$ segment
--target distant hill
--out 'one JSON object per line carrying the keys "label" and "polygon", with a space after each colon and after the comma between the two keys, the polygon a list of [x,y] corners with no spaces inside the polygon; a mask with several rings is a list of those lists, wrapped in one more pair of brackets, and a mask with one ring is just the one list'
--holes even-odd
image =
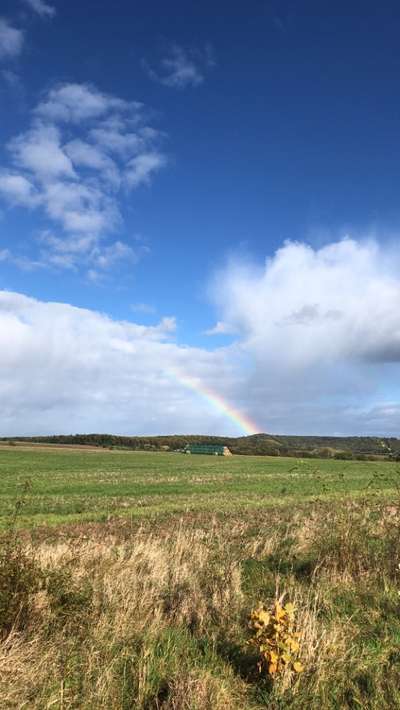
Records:
{"label": "distant hill", "polygon": [[235,454],[270,455],[280,456],[342,458],[371,458],[400,459],[400,439],[391,437],[342,437],[270,435],[265,432],[254,435],[234,438],[198,435],[181,435],[141,437],[133,436],[118,436],[106,434],[84,434],[26,437],[0,438],[0,441],[15,441],[48,444],[64,444],[120,448],[134,450],[168,450],[175,451],[183,449],[188,443],[225,444]]}

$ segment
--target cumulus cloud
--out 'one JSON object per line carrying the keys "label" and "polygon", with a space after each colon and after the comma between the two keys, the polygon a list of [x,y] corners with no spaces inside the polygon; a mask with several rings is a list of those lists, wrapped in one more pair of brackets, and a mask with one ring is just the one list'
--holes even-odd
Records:
{"label": "cumulus cloud", "polygon": [[[400,371],[400,250],[373,242],[345,239],[316,250],[305,244],[288,242],[262,265],[232,261],[215,276],[211,292],[218,318],[216,332],[235,331],[235,341],[227,346],[208,349],[179,344],[175,318],[165,317],[152,326],[116,321],[103,314],[58,303],[43,303],[16,293],[0,292],[0,391],[3,434],[69,432],[71,420],[76,431],[106,431],[129,434],[188,432],[231,434],[240,433],[226,417],[218,415],[210,404],[185,386],[188,377],[217,394],[257,423],[259,429],[273,433],[398,435],[400,430],[400,394],[397,387]],[[86,242],[91,235],[83,236],[63,250],[63,240],[50,233],[42,236],[43,242],[53,243],[53,254],[61,259],[93,248],[93,278],[98,278],[102,259],[127,258],[124,244],[116,242],[102,255]],[[8,261],[12,256],[7,250],[0,258]],[[149,312],[142,303],[132,308]]]}
{"label": "cumulus cloud", "polygon": [[214,289],[214,294],[221,307],[225,320],[235,327],[249,347],[261,361],[302,368],[323,361],[344,359],[349,360],[386,362],[400,359],[400,280],[397,269],[400,264],[400,253],[391,253],[390,258],[379,244],[372,241],[361,243],[348,238],[316,250],[304,244],[287,242],[261,269],[255,266],[232,263],[220,277]]}
{"label": "cumulus cloud", "polygon": [[56,13],[56,8],[43,0],[23,0],[24,4],[28,6],[42,18],[53,18]]}
{"label": "cumulus cloud", "polygon": [[24,39],[23,31],[13,27],[5,18],[0,18],[0,59],[5,58],[14,58],[18,56],[22,50]]}
{"label": "cumulus cloud", "polygon": [[[69,268],[92,261],[92,267],[104,269],[122,259],[110,258],[116,243],[120,252],[123,243],[120,239],[112,245],[102,244],[115,230],[123,228],[122,203],[127,193],[151,182],[152,178],[168,161],[160,149],[161,134],[147,123],[143,105],[101,92],[93,86],[72,83],[58,86],[47,92],[33,111],[29,128],[8,143],[9,163],[0,170],[0,193],[13,206],[40,208],[58,232],[57,239],[47,242],[47,251],[42,251],[41,258],[50,265]],[[124,243],[125,255],[134,251]],[[86,245],[85,249],[76,249],[76,244]]]}
{"label": "cumulus cloud", "polygon": [[167,53],[160,61],[156,68],[144,61],[144,66],[150,78],[159,83],[171,88],[181,89],[198,86],[204,82],[205,73],[216,64],[212,50],[208,45],[203,51],[196,49],[186,49],[176,44],[172,44]]}
{"label": "cumulus cloud", "polygon": [[[299,243],[288,242],[262,265],[233,261],[215,278],[211,291],[223,323],[228,323],[238,334],[241,349],[248,356],[253,368],[245,387],[256,417],[270,430],[303,433],[361,432],[384,433],[374,420],[368,426],[368,417],[379,401],[393,396],[394,384],[399,374],[400,352],[400,251],[396,248],[385,248],[374,241],[360,241],[345,239],[318,249]],[[394,408],[389,431],[398,433],[400,421]]]}
{"label": "cumulus cloud", "polygon": [[60,303],[44,303],[16,293],[0,291],[0,396],[2,404],[2,435],[68,431],[112,431],[124,434],[187,431],[226,432],[226,421],[210,409],[208,404],[181,384],[171,372],[184,371],[218,386],[220,391],[228,390],[232,375],[230,366],[223,352],[210,353],[201,349],[179,346],[172,339],[176,326],[174,318],[164,318],[156,325],[147,327],[128,322],[115,321],[102,314]]}

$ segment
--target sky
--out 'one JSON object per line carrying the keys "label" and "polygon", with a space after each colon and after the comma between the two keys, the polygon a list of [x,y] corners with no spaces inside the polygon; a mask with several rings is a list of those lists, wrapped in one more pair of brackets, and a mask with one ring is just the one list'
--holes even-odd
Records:
{"label": "sky", "polygon": [[399,146],[400,6],[396,3],[255,0],[248,4],[149,0],[143,5],[130,1],[2,0],[0,10],[0,436],[101,432],[132,435],[191,433],[237,436],[251,433],[398,436],[400,429],[400,175]]}

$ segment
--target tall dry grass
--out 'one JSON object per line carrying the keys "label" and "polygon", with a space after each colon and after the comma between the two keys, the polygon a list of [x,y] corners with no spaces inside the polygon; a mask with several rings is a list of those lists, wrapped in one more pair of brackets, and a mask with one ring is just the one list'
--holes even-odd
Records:
{"label": "tall dry grass", "polygon": [[[398,513],[361,505],[322,510],[319,506],[292,514],[274,513],[223,518],[170,520],[158,525],[144,524],[136,530],[98,525],[67,532],[19,542],[16,555],[38,576],[27,587],[4,624],[0,652],[0,708],[105,708],[149,710],[217,710],[271,707],[393,707],[396,699],[395,641],[387,629],[400,610],[397,594]],[[257,673],[257,660],[247,646],[249,610],[260,600],[267,604],[283,593],[296,605],[304,673],[296,679],[284,675],[271,684]],[[7,579],[7,556],[0,568],[0,579]],[[368,602],[368,613],[361,611]]]}

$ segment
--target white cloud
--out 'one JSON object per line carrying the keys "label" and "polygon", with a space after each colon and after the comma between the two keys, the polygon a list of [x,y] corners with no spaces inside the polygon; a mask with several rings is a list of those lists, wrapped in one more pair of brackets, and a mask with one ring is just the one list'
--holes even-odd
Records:
{"label": "white cloud", "polygon": [[247,345],[261,361],[298,369],[326,360],[340,360],[388,361],[400,359],[400,279],[395,269],[400,265],[400,254],[391,253],[390,260],[376,241],[362,242],[346,239],[316,250],[304,244],[287,242],[261,269],[249,265],[233,264],[225,271],[219,284],[215,286],[214,292],[222,308],[225,320],[234,326],[243,337]]}
{"label": "white cloud", "polygon": [[10,142],[9,147],[15,165],[35,175],[39,181],[43,182],[59,177],[76,178],[71,160],[62,148],[60,142],[60,132],[56,126],[37,123],[27,132],[15,138]]}
{"label": "white cloud", "polygon": [[141,247],[135,249],[120,240],[104,246],[90,234],[77,236],[72,234],[68,239],[59,237],[46,230],[39,236],[38,241],[41,246],[40,257],[38,262],[41,266],[48,265],[60,268],[76,270],[77,263],[84,264],[89,267],[86,275],[90,281],[98,283],[104,280],[104,271],[109,270],[119,262],[135,264],[143,257],[143,251]]}
{"label": "white cloud", "polygon": [[7,248],[3,249],[0,249],[0,262],[7,262],[15,265],[19,268],[25,271],[32,271],[43,266],[43,264],[35,260],[28,257],[22,256],[22,257],[15,254]]}
{"label": "white cloud", "polygon": [[153,151],[153,152],[142,153],[129,161],[126,168],[125,177],[126,184],[131,188],[135,188],[143,184],[147,186],[154,174],[166,165],[166,159],[164,155],[158,152]]}
{"label": "white cloud", "polygon": [[[400,249],[385,248],[372,241],[360,242],[348,239],[317,249],[299,243],[287,243],[261,266],[232,262],[216,276],[212,293],[222,320],[237,331],[236,342],[226,347],[209,350],[176,343],[176,320],[168,316],[152,327],[117,321],[98,313],[57,303],[42,303],[18,294],[0,292],[0,389],[4,434],[68,432],[72,420],[75,432],[93,430],[130,433],[194,432],[236,434],[240,433],[232,423],[184,385],[186,377],[193,378],[257,422],[260,430],[278,433],[398,435],[400,428],[400,393],[398,385],[400,370]],[[125,254],[125,247],[116,243],[113,251],[103,253],[105,259]],[[61,258],[71,255],[59,246],[52,251]],[[101,272],[92,267],[92,278],[101,278]]]}
{"label": "white cloud", "polygon": [[225,363],[224,353],[210,353],[197,348],[181,347],[169,340],[175,329],[175,319],[163,318],[157,326],[146,327],[127,322],[114,321],[102,314],[60,303],[44,303],[22,295],[3,291],[0,295],[0,396],[2,404],[2,435],[86,431],[112,431],[126,434],[207,430],[213,432],[226,430],[226,421],[209,408],[209,404],[177,381],[171,374],[172,370],[181,369],[218,386],[222,392],[229,382],[230,368]]}
{"label": "white cloud", "polygon": [[195,87],[203,83],[206,71],[213,67],[215,63],[212,50],[209,46],[203,51],[195,49],[187,50],[177,44],[173,44],[166,55],[161,60],[157,69],[156,69],[144,61],[144,66],[149,76],[155,81],[171,88],[182,89],[189,87]]}
{"label": "white cloud", "polygon": [[161,138],[162,134],[158,131],[146,125],[140,125],[141,117],[140,109],[136,108],[133,115],[127,120],[121,117],[112,116],[98,121],[96,125],[89,133],[90,139],[106,153],[115,154],[119,158],[135,155],[146,149],[148,145],[151,145]]}
{"label": "white cloud", "polygon": [[59,181],[45,185],[44,196],[46,204],[46,212],[53,220],[61,224],[66,232],[90,234],[96,237],[107,231],[112,231],[118,223],[120,217],[117,205],[109,195],[99,187],[90,185],[91,183]]}
{"label": "white cloud", "polygon": [[22,175],[10,173],[5,171],[5,172],[0,173],[0,192],[13,204],[31,207],[38,205],[40,201],[40,197],[31,181]]}
{"label": "white cloud", "polygon": [[248,357],[252,372],[241,394],[251,402],[250,408],[267,431],[297,433],[399,433],[400,419],[394,415],[380,424],[371,416],[379,401],[388,397],[400,399],[396,383],[399,375],[400,351],[400,252],[398,248],[380,246],[377,242],[346,239],[318,249],[299,243],[288,242],[261,266],[236,260],[216,275],[211,291],[223,323],[228,323],[237,332],[241,350]]}
{"label": "white cloud", "polygon": [[218,321],[212,328],[205,330],[204,334],[209,336],[220,335],[228,335],[235,334],[235,330],[228,324],[222,321]]}
{"label": "white cloud", "polygon": [[129,261],[135,263],[138,259],[138,254],[128,245],[120,241],[117,241],[112,244],[102,249],[97,246],[94,252],[94,262],[97,267],[103,269],[107,269],[117,262],[121,260]]}
{"label": "white cloud", "polygon": [[67,253],[71,255],[76,254],[86,253],[89,249],[93,248],[96,243],[95,238],[91,235],[71,235],[68,239],[55,236],[52,232],[44,231],[38,238],[38,242],[43,245],[47,246],[59,253]]}
{"label": "white cloud", "polygon": [[138,112],[143,104],[135,102],[130,102],[99,91],[93,85],[70,83],[61,85],[49,91],[43,100],[38,105],[35,112],[40,118],[51,121],[70,123],[78,123],[98,118],[107,115],[110,111],[121,112]]}
{"label": "white cloud", "polygon": [[50,18],[54,17],[56,13],[56,9],[51,5],[43,0],[23,0],[24,3],[29,6],[32,10],[38,14],[43,18]]}
{"label": "white cloud", "polygon": [[64,146],[65,152],[72,161],[74,165],[83,167],[102,172],[102,175],[108,179],[111,185],[118,189],[121,181],[118,167],[114,161],[108,156],[97,146],[77,138],[71,141]]}
{"label": "white cloud", "polygon": [[55,250],[51,250],[47,251],[43,250],[42,253],[42,261],[37,262],[41,267],[46,266],[52,266],[58,269],[69,270],[76,271],[76,257],[75,252],[65,252],[65,250],[58,252]]}
{"label": "white cloud", "polygon": [[9,22],[3,18],[0,18],[0,58],[14,58],[18,56],[22,50],[24,39],[23,31],[16,28],[9,24]]}
{"label": "white cloud", "polygon": [[[50,90],[34,110],[28,130],[14,137],[8,144],[10,160],[0,173],[0,192],[11,205],[43,209],[52,227],[57,229],[57,238],[47,242],[47,249],[41,251],[40,260],[47,260],[50,265],[69,268],[84,265],[86,269],[91,259],[93,273],[124,260],[120,257],[116,258],[116,245],[123,245],[124,253],[137,256],[145,252],[133,250],[120,239],[108,245],[102,243],[118,229],[123,229],[122,204],[127,192],[149,184],[154,174],[166,164],[166,158],[159,148],[161,133],[147,125],[142,105],[100,92],[95,87],[84,84],[64,84]],[[75,249],[75,244],[87,244],[85,249]]]}

